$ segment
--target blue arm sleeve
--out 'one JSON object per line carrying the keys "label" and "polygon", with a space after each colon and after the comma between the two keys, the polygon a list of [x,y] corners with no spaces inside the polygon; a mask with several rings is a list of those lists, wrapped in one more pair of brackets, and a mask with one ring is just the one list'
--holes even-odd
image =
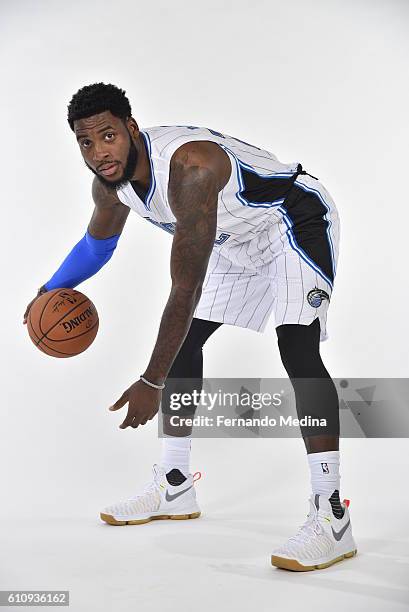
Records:
{"label": "blue arm sleeve", "polygon": [[57,288],[73,288],[85,280],[98,272],[110,259],[117,245],[120,235],[118,234],[106,239],[97,239],[91,236],[88,231],[83,237],[74,247],[54,274],[44,285],[47,291]]}

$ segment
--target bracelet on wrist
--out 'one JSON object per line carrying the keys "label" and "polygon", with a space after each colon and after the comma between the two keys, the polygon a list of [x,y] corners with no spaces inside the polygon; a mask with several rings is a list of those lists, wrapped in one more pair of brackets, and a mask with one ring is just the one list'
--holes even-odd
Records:
{"label": "bracelet on wrist", "polygon": [[157,385],[149,381],[142,375],[140,375],[140,380],[141,380],[147,385],[151,387],[156,389],[161,390],[165,388],[165,384],[159,385]]}

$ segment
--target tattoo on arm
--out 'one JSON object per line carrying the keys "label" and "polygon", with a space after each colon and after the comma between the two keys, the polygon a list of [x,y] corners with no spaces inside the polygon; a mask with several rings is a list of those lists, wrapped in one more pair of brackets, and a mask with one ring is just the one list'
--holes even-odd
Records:
{"label": "tattoo on arm", "polygon": [[171,292],[162,317],[157,340],[149,365],[144,374],[149,380],[162,382],[166,377],[189,329],[195,308],[201,296],[202,285],[206,272],[210,255],[214,244],[217,222],[218,179],[214,170],[198,165],[192,166],[176,160],[172,167],[169,184],[169,202],[176,219],[176,228],[172,246],[171,259],[171,271],[172,285]]}

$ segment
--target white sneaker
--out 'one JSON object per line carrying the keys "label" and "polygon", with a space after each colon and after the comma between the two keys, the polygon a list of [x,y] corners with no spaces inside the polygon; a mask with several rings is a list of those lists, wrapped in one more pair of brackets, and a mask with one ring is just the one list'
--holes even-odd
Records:
{"label": "white sneaker", "polygon": [[295,571],[306,571],[325,568],[346,558],[352,557],[358,552],[353,538],[348,507],[350,500],[345,500],[341,505],[344,510],[344,515],[340,520],[334,516],[330,502],[325,496],[316,494],[310,497],[310,510],[305,523],[294,536],[289,539],[284,546],[273,551],[271,558],[272,565],[277,567]]}
{"label": "white sneaker", "polygon": [[153,481],[146,485],[141,493],[129,499],[104,508],[100,514],[102,520],[112,525],[141,524],[156,519],[189,519],[198,518],[201,513],[196,500],[194,484],[201,476],[200,472],[188,476],[186,480],[179,486],[172,486],[167,480],[165,470],[156,464],[153,467]]}

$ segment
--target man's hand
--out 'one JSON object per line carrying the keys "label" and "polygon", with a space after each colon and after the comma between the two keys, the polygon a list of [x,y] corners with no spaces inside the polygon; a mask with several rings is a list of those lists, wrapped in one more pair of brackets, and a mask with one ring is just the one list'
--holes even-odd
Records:
{"label": "man's hand", "polygon": [[29,312],[33,304],[40,295],[47,292],[47,291],[44,286],[43,286],[39,288],[36,296],[28,305],[24,314],[23,319],[23,324],[26,324]]}
{"label": "man's hand", "polygon": [[161,400],[162,392],[147,385],[143,381],[138,380],[125,391],[119,399],[108,410],[115,411],[121,408],[129,402],[127,417],[119,427],[123,430],[129,426],[136,428],[140,425],[144,425],[155,416],[159,409]]}

